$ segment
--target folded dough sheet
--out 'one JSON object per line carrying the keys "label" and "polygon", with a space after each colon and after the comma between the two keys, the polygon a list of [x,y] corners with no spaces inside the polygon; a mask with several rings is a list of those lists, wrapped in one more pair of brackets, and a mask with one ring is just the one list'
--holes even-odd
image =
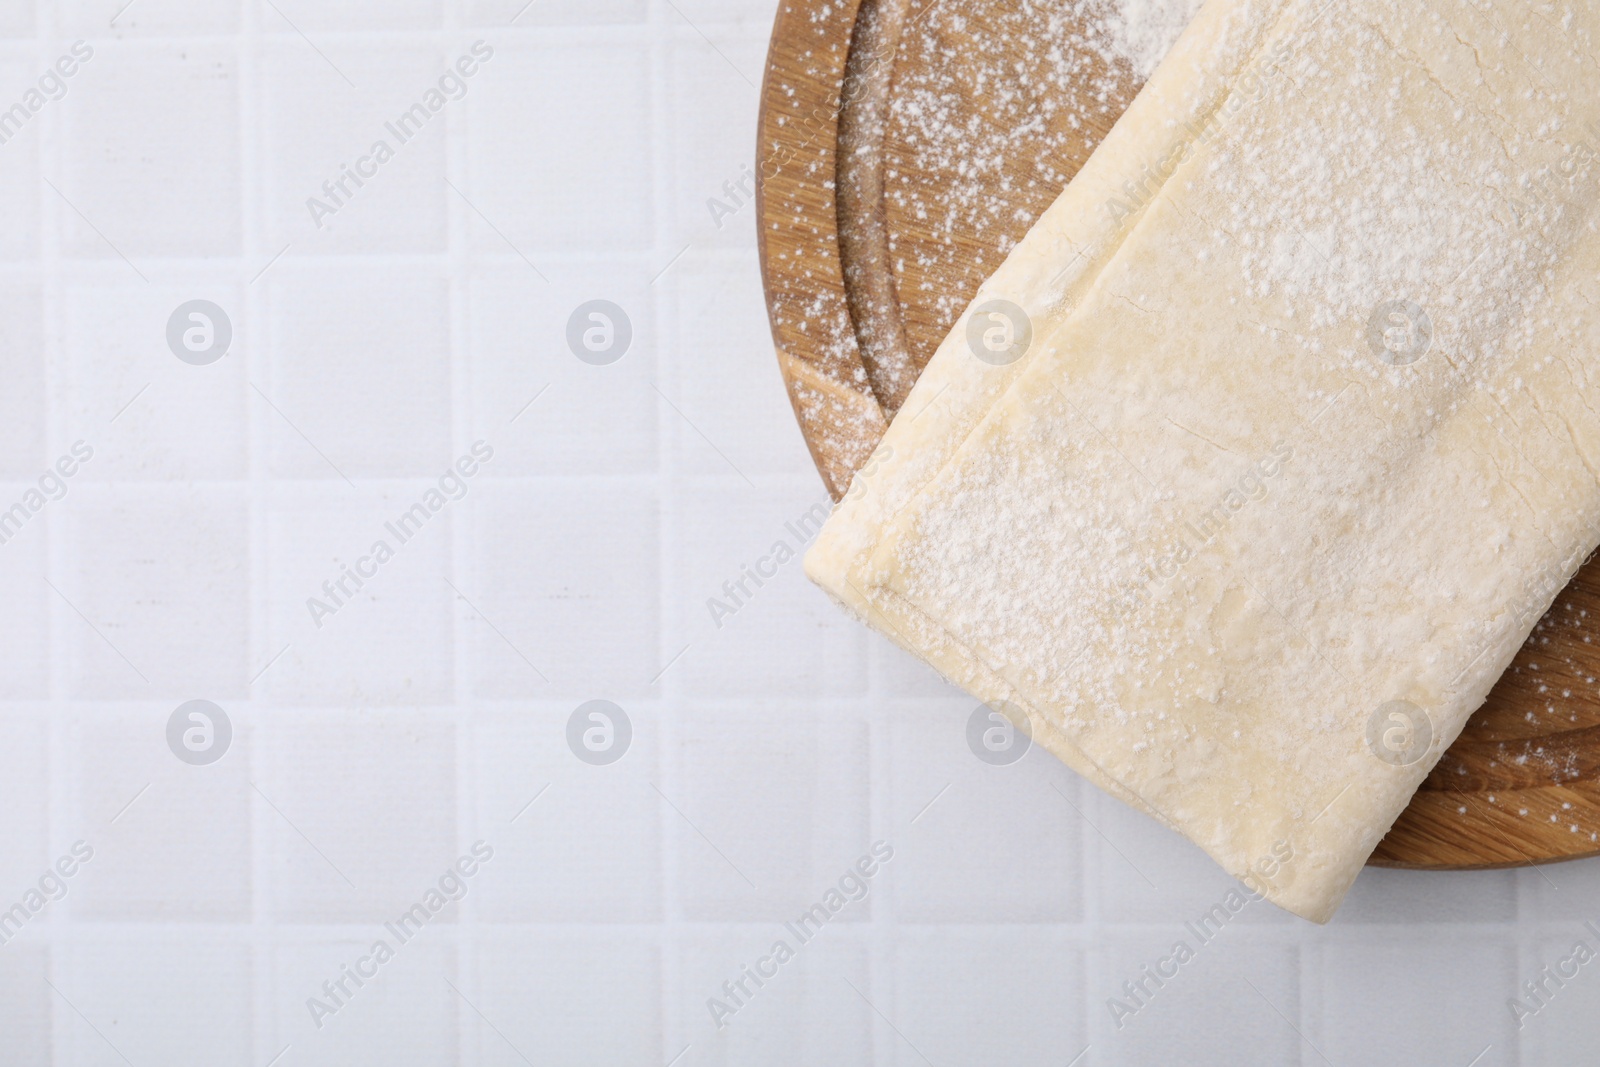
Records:
{"label": "folded dough sheet", "polygon": [[853,611],[979,698],[1028,717],[1035,739],[1102,788],[1174,827],[1280,906],[1318,922],[1331,916],[1374,847],[1600,535],[1600,309],[1600,238],[1594,208],[1600,175],[1600,6],[1516,0],[1211,0],[1103,145],[982,290],[935,356],[870,464],[806,558],[808,574]]}

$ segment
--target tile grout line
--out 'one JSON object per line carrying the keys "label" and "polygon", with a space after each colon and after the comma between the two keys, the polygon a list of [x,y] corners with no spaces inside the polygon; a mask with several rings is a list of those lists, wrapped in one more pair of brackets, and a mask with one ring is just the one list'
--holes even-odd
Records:
{"label": "tile grout line", "polygon": [[[51,109],[39,125],[35,191],[39,210],[38,250],[41,270],[39,321],[46,362],[46,455],[67,436],[66,397],[70,384],[64,353],[60,232],[62,206],[58,197],[47,197],[40,191],[46,180],[59,180],[62,131],[60,109]],[[71,759],[79,726],[77,716],[57,716],[49,710],[67,703],[72,679],[67,660],[67,618],[58,597],[47,600],[46,734],[50,750],[46,838],[51,855],[65,842],[69,820],[75,817],[81,823],[78,761]],[[46,514],[43,571],[50,580],[63,579],[59,561],[66,558],[67,533],[64,514]],[[59,981],[60,934],[76,909],[75,899],[67,907],[46,917],[45,981]],[[55,4],[38,0],[33,60],[37,67],[50,61],[48,41],[56,39]],[[55,997],[48,998],[52,1061],[70,1041],[72,1020]]]}
{"label": "tile grout line", "polygon": [[[474,404],[471,329],[473,262],[467,204],[451,192],[450,183],[470,187],[467,143],[475,100],[468,99],[464,108],[445,114],[444,183],[436,194],[443,199],[447,231],[446,261],[450,325],[451,457],[465,454],[479,435],[471,417]],[[493,845],[495,834],[483,826],[476,787],[478,748],[477,718],[472,703],[472,682],[476,660],[463,607],[452,589],[446,593],[451,625],[455,800],[455,843],[458,856],[480,837]],[[478,896],[470,892],[461,900],[453,929],[455,981],[472,995],[474,1005],[486,999],[478,985],[479,965],[477,928]],[[474,589],[472,559],[483,514],[481,496],[471,496],[463,510],[449,514],[450,568],[457,586]],[[457,1053],[462,1063],[482,1061],[468,1051],[481,1052],[485,1044],[481,1023],[460,996],[452,996]],[[435,50],[441,57],[449,55],[449,43],[462,35],[452,6],[447,6],[440,31],[434,37]],[[492,446],[495,431],[484,431]]]}
{"label": "tile grout line", "polygon": [[[657,935],[659,987],[657,991],[660,1063],[666,1064],[685,1041],[692,1045],[695,1036],[682,1002],[685,943],[681,925],[683,901],[679,828],[658,812],[655,822],[659,853],[660,907]],[[650,70],[650,90],[651,260],[656,260],[669,242],[662,233],[671,214],[666,186],[673,178],[671,167],[664,165],[678,124],[675,113],[662,114],[661,104],[671,89],[672,57],[668,40],[664,40],[665,15],[661,0],[649,0],[646,11]],[[657,460],[654,493],[658,536],[657,625],[654,644],[660,660],[673,654],[664,638],[674,625],[672,564],[681,527],[674,477],[678,461],[674,438],[658,397],[651,402],[656,419]],[[658,772],[671,795],[681,795],[679,688],[677,677],[670,670],[657,680],[658,692],[646,695],[656,705]],[[670,369],[674,381],[680,368],[666,354],[674,350],[664,339],[676,335],[678,303],[668,297],[669,288],[646,287],[653,327],[649,354],[654,363],[653,377],[664,380]],[[674,1067],[691,1067],[697,1058],[692,1051]]]}
{"label": "tile grout line", "polygon": [[[259,291],[248,277],[265,242],[262,191],[257,179],[260,160],[269,154],[262,142],[264,124],[261,120],[261,62],[256,3],[242,4],[237,39],[240,133],[241,258],[234,280],[247,279],[239,292],[244,328],[234,332],[243,353],[236,350],[229,356],[244,363],[246,381],[267,380],[261,373],[270,362],[267,340],[268,279]],[[263,873],[270,869],[268,817],[254,789],[247,793],[245,815],[251,828],[250,921],[253,952],[252,1031],[255,1059],[264,1063],[276,1053],[270,1046],[278,1034],[278,1015],[272,1010],[276,981],[275,966],[279,933],[272,921],[272,902]],[[257,636],[246,645],[257,647],[249,663],[264,663],[271,654],[271,598],[257,594],[270,588],[270,476],[267,432],[259,408],[246,397],[245,418],[246,475],[248,482],[249,587],[252,593],[251,630]],[[248,715],[252,731],[236,755],[248,759],[247,778],[257,778],[256,754],[259,747],[255,715]],[[256,706],[256,685],[271,686],[271,680],[258,678],[246,686],[244,703],[252,712]]]}

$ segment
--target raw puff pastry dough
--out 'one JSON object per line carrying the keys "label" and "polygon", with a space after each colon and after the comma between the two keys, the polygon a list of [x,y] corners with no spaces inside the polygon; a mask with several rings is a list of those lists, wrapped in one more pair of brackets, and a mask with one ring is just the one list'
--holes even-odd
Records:
{"label": "raw puff pastry dough", "polygon": [[[1597,544],[1600,419],[1593,410],[1600,247],[1593,216],[1600,103],[1591,92],[1600,11],[1497,0],[1429,6],[1367,0],[1211,0],[1101,148],[973,301],[1013,300],[1033,322],[1028,354],[1000,369],[975,359],[960,321],[892,425],[871,476],[859,479],[807,557],[807,573],[855,612],[980,698],[1022,708],[1038,741],[1102,787],[1175,827],[1282,907],[1321,922],[1330,917],[1369,854],[1577,565]],[[1404,760],[1381,757],[1392,708],[1409,709],[1425,749]]]}

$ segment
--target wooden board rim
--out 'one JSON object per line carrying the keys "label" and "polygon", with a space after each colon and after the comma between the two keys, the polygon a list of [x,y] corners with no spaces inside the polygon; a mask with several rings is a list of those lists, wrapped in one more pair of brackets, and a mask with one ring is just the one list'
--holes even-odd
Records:
{"label": "wooden board rim", "polygon": [[[791,317],[795,293],[809,299],[823,324],[850,313],[841,255],[835,180],[846,61],[863,11],[880,0],[785,0],[776,17],[762,89],[758,129],[757,225],[762,274],[780,369],[808,447],[830,493],[838,500],[887,425],[851,321],[846,331],[802,330]],[[1370,859],[1368,865],[1417,870],[1492,870],[1600,856],[1600,689],[1580,727],[1535,734],[1511,731],[1486,730],[1482,711],[1467,728],[1485,738],[1462,737],[1443,759]],[[1580,746],[1585,777],[1517,788],[1451,789],[1451,782],[1493,782],[1496,757],[1536,742]],[[1562,596],[1600,609],[1600,566],[1590,562]],[[1536,798],[1537,821],[1496,804],[1500,793]],[[804,136],[795,136],[792,119],[803,111],[811,121]],[[1500,693],[1523,668],[1515,665],[1490,699]],[[1522,665],[1541,634],[1537,630],[1517,661]],[[1528,681],[1526,703],[1545,686]],[[1552,628],[1561,626],[1559,597]],[[954,7],[971,0],[939,0]],[[1557,832],[1572,818],[1569,833]],[[858,436],[840,430],[853,425]],[[1594,661],[1600,674],[1600,648]]]}

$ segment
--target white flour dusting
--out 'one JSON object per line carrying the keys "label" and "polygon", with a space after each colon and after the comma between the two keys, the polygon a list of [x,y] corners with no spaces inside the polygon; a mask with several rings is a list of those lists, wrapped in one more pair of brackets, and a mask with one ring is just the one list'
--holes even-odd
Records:
{"label": "white flour dusting", "polygon": [[[887,246],[884,252],[902,307],[882,310],[904,324],[903,348],[874,351],[871,374],[879,396],[892,396],[891,415],[977,288],[1064,187],[1125,108],[1200,7],[1200,0],[1018,0],[983,8],[980,22],[971,4],[934,4],[898,39],[893,93],[879,138],[864,151],[880,153]],[[850,236],[856,221],[846,218],[840,226]]]}
{"label": "white flour dusting", "polygon": [[1201,8],[1204,0],[1121,0],[1106,17],[1105,26],[1119,55],[1127,60],[1141,80],[1148,79]]}

